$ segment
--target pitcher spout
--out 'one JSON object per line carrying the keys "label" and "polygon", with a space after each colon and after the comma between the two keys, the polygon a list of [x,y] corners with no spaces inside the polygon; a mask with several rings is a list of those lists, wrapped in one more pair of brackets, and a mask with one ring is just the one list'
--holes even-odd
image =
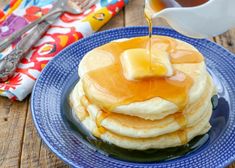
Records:
{"label": "pitcher spout", "polygon": [[160,17],[166,20],[172,28],[185,35],[196,38],[206,38],[210,37],[215,36],[222,33],[235,26],[235,11],[234,13],[235,1],[233,0],[226,0],[228,1],[220,0],[210,0],[210,1],[201,6],[185,8],[181,7],[172,8],[168,8],[161,11],[153,16],[155,18]]}

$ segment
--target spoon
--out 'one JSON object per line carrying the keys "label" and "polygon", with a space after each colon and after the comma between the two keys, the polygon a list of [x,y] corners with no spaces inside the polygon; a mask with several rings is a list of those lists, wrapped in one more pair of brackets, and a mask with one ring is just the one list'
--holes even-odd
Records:
{"label": "spoon", "polygon": [[[23,38],[20,41],[16,46],[14,50],[13,50],[6,56],[2,59],[0,59],[0,82],[3,82],[7,80],[14,75],[14,73],[20,61],[26,54],[31,48],[40,38],[48,29],[50,25],[54,23],[62,13],[62,12],[51,16],[46,19],[33,28],[34,29],[30,32]],[[82,2],[83,7],[81,11],[78,13],[82,13],[83,12],[91,6],[93,4],[88,3],[87,2],[85,6]],[[52,10],[55,10],[60,3],[56,3],[53,8]],[[93,3],[95,2],[94,0]]]}
{"label": "spoon", "polygon": [[83,9],[83,8],[92,6],[96,1],[97,0],[58,0],[55,4],[56,8],[53,7],[53,10],[52,10],[48,13],[37,20],[29,24],[22,29],[13,33],[13,34],[6,38],[0,42],[0,52],[4,50],[5,49],[17,39],[25,33],[34,27],[38,24],[43,21],[49,17],[58,13],[69,12],[67,13],[76,14],[80,14]]}

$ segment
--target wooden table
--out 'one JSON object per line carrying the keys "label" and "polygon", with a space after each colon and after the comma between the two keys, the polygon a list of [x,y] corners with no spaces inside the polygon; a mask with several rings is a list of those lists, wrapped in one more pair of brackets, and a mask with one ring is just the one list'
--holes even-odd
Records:
{"label": "wooden table", "polygon": [[[14,102],[9,100],[5,98],[0,98],[0,167],[44,167],[42,168],[51,167],[59,167],[63,168],[68,166],[66,165],[52,153],[50,151],[47,147],[45,147],[41,139],[39,138],[32,121],[31,113],[29,103],[30,105],[30,95],[27,99],[22,102]],[[119,27],[141,25],[147,25],[143,16],[143,6],[144,8],[143,0],[132,0],[124,9],[105,26],[101,29],[104,30]],[[223,34],[210,40],[212,40],[222,45],[226,48],[235,53],[235,28]],[[155,25],[166,25],[165,21],[159,20],[155,21]],[[229,168],[235,168],[235,163],[231,165],[230,164]]]}

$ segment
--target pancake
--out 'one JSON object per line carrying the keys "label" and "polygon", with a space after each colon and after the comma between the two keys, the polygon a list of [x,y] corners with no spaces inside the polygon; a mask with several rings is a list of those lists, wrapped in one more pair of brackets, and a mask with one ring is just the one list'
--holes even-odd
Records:
{"label": "pancake", "polygon": [[[140,117],[146,119],[154,120],[163,118],[180,110],[179,109],[176,104],[158,97],[154,97],[154,98],[140,102],[133,102],[129,104],[120,105],[109,111],[113,112],[123,114]],[[196,64],[173,64],[173,67],[177,70],[179,70],[190,76],[193,80],[193,85],[189,93],[189,103],[191,104],[200,99],[200,95],[205,91],[207,74],[205,63],[203,62]],[[99,68],[104,67],[113,63],[114,59],[113,59],[111,54],[107,51],[103,51],[102,46],[88,53],[82,60],[79,66],[79,74],[82,79],[83,75],[89,72]],[[104,103],[103,100],[110,100],[114,99],[107,94],[102,93],[104,92],[94,86],[89,89],[86,93],[88,97],[95,97],[100,101]],[[184,49],[189,48],[194,51],[198,52],[196,48],[184,42],[177,40],[178,43],[177,48]],[[92,85],[85,80],[82,82],[89,86]],[[121,43],[120,41],[115,43]]]}
{"label": "pancake", "polygon": [[89,114],[86,109],[86,107],[84,107],[81,103],[80,98],[81,100],[82,95],[79,95],[79,91],[78,90],[79,86],[79,82],[75,87],[71,93],[69,97],[69,101],[70,105],[72,108],[75,114],[80,121],[83,121],[88,115],[89,117]]}
{"label": "pancake", "polygon": [[[140,37],[129,39],[123,39],[111,42],[94,49],[85,55],[79,65],[78,73],[81,78],[70,95],[70,106],[72,107],[74,115],[84,126],[89,131],[95,136],[108,143],[116,145],[122,148],[139,150],[154,149],[160,149],[180,146],[185,144],[195,137],[206,133],[210,128],[209,122],[212,112],[212,107],[211,98],[216,92],[212,78],[206,69],[206,65],[200,52],[193,46],[185,42],[168,37],[162,36],[155,36],[152,40],[152,52],[155,53],[155,61],[159,60],[161,62],[154,62],[156,70],[152,71],[148,69],[149,63],[148,55],[145,50],[149,45],[147,37]],[[164,53],[164,58],[160,56]]]}
{"label": "pancake", "polygon": [[206,117],[205,117],[192,127],[186,128],[186,129],[163,135],[151,138],[134,138],[123,136],[113,133],[110,131],[105,131],[105,132],[101,134],[97,131],[98,129],[95,122],[94,121],[91,117],[87,117],[86,119],[82,121],[82,123],[87,129],[98,137],[99,137],[106,142],[117,145],[117,146],[128,149],[142,150],[151,149],[160,149],[172,147],[180,146],[187,143],[196,136],[204,134],[209,130],[211,126],[210,127],[209,121],[212,111],[213,110],[209,110],[207,113]]}
{"label": "pancake", "polygon": [[[208,110],[212,109],[210,100],[214,93],[212,80],[208,76],[208,80],[206,81],[210,84],[206,88],[207,92],[205,92],[197,102],[186,107],[183,112],[183,116],[178,113],[174,114],[168,116],[163,119],[157,120],[147,120],[137,117],[126,115],[122,115],[115,113],[108,113],[108,115],[100,109],[100,108],[93,104],[87,104],[87,107],[82,106],[81,103],[79,103],[79,107],[72,105],[73,108],[77,114],[79,119],[83,120],[85,116],[90,115],[95,122],[99,117],[103,119],[100,125],[109,130],[117,134],[138,138],[142,138],[153,137],[161,135],[179,130],[187,125],[188,127],[192,126],[199,120],[203,117]],[[82,89],[81,83],[78,83],[71,95],[74,96],[70,98],[71,102],[80,102],[83,97],[84,99],[84,93]],[[82,109],[80,113],[79,112],[80,109]],[[136,123],[140,123],[137,126]]]}

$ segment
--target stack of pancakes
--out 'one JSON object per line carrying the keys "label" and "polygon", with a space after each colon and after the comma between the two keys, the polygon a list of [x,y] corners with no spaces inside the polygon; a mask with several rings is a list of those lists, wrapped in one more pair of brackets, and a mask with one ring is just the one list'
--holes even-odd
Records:
{"label": "stack of pancakes", "polygon": [[[206,69],[204,59],[197,61],[187,60],[183,62],[172,61],[172,66],[175,71],[180,72],[191,79],[193,81],[188,90],[185,99],[185,103],[181,106],[174,101],[169,101],[172,99],[165,99],[161,96],[151,97],[145,100],[137,101],[133,99],[127,99],[130,101],[118,101],[121,96],[125,94],[124,91],[119,94],[113,94],[103,85],[93,79],[89,76],[89,72],[95,72],[114,63],[114,57],[120,57],[112,52],[117,51],[123,52],[126,48],[120,50],[119,46],[123,47],[123,43],[130,44],[137,41],[138,45],[142,39],[143,43],[137,47],[147,46],[145,45],[147,37],[139,37],[137,38],[129,39],[111,42],[95,49],[86,54],[80,64],[78,72],[80,77],[80,80],[73,90],[70,96],[70,103],[73,110],[80,122],[95,136],[100,138],[104,141],[118,146],[123,148],[139,150],[153,149],[159,149],[180,146],[186,144],[195,137],[206,133],[210,128],[209,120],[212,113],[211,97],[215,94],[215,88],[212,79]],[[155,38],[167,40],[174,43],[174,50],[184,50],[196,52],[203,58],[197,49],[185,42],[167,37],[157,36]],[[128,89],[123,86],[111,76],[107,76],[103,73],[103,80],[111,81],[111,84],[118,88],[121,92],[123,88]],[[166,51],[165,44],[159,42],[159,47]],[[144,88],[138,92],[146,92]],[[132,83],[137,81],[128,81]],[[175,97],[178,98],[176,93]],[[107,80],[111,78],[113,80]],[[156,44],[158,43],[156,39]]]}

